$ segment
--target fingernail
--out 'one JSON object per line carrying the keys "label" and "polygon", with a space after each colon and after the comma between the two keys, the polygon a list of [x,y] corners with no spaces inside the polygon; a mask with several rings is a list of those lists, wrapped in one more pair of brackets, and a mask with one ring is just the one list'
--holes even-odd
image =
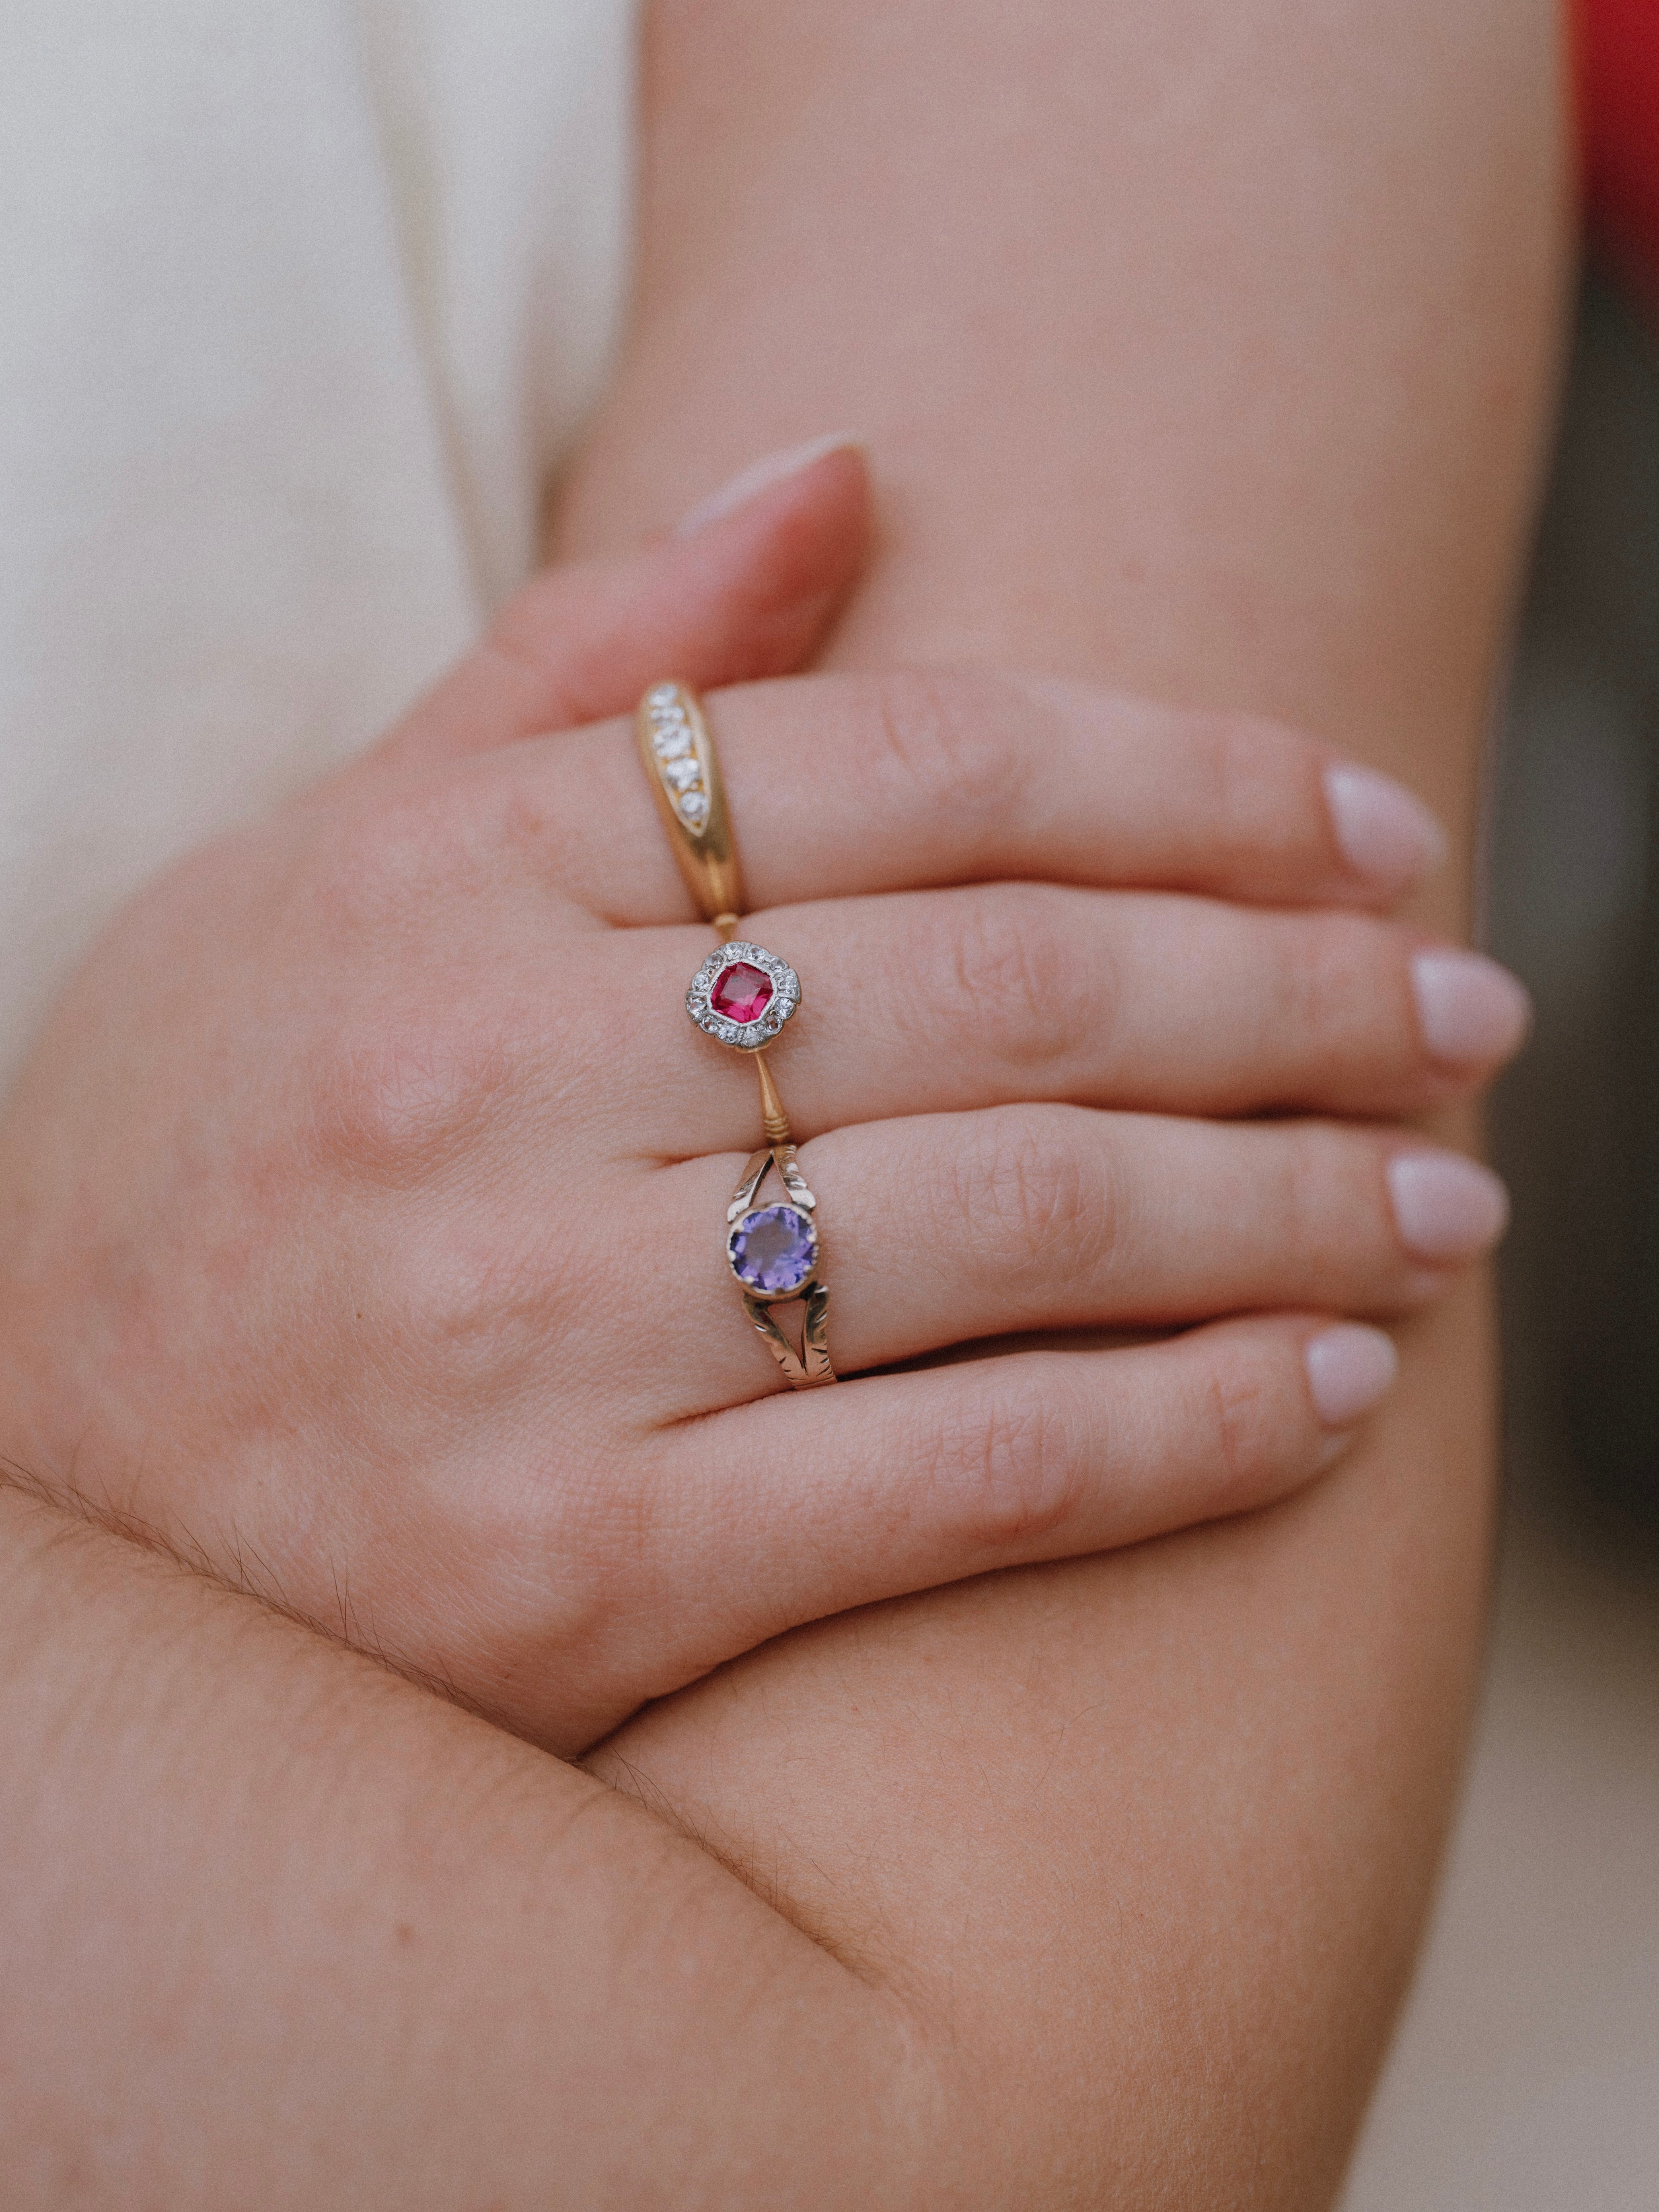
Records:
{"label": "fingernail", "polygon": [[1329,1429],[1342,1430],[1374,1407],[1393,1387],[1398,1370],[1398,1354],[1392,1340],[1382,1330],[1360,1324],[1342,1324],[1328,1328],[1310,1338],[1304,1346],[1304,1357],[1310,1395],[1321,1423]]}
{"label": "fingernail", "polygon": [[1448,849],[1447,836],[1436,817],[1415,795],[1383,774],[1340,763],[1324,770],[1323,785],[1337,842],[1346,862],[1356,872],[1389,888],[1401,890],[1445,860]]}
{"label": "fingernail", "polygon": [[693,507],[676,526],[674,536],[689,537],[727,516],[765,490],[800,472],[827,454],[838,450],[858,447],[860,441],[848,434],[831,434],[756,460]]}
{"label": "fingernail", "polygon": [[1493,1246],[1502,1235],[1509,1219],[1509,1199],[1502,1181],[1486,1167],[1453,1153],[1422,1152],[1398,1154],[1387,1167],[1387,1181],[1398,1232],[1407,1250],[1419,1259],[1437,1263],[1468,1260]]}
{"label": "fingernail", "polygon": [[1411,979],[1422,1036],[1426,1048],[1437,1058],[1453,1062],[1484,1062],[1507,1060],[1517,1050],[1531,1023],[1532,1009],[1529,995],[1518,980],[1499,964],[1479,954],[1459,950],[1438,949],[1420,951],[1411,960]]}

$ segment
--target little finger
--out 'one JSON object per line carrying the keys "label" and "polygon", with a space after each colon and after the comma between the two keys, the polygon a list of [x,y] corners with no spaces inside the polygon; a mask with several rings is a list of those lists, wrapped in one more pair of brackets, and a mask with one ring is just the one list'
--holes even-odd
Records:
{"label": "little finger", "polygon": [[[792,1626],[864,1604],[1016,1565],[1091,1554],[1272,1503],[1329,1468],[1394,1382],[1397,1362],[1391,1340],[1377,1329],[1297,1316],[1229,1320],[1158,1343],[1100,1351],[1015,1352],[749,1405],[687,1425],[657,1485],[657,1510],[676,1537],[675,1591],[705,1591],[676,1669],[684,1680]],[[690,1528],[707,1556],[700,1573],[687,1574],[683,1546]]]}

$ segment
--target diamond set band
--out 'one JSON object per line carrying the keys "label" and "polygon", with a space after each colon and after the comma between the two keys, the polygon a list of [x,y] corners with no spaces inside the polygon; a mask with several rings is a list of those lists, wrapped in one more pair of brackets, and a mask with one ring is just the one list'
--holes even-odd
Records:
{"label": "diamond set band", "polygon": [[688,828],[699,830],[707,822],[710,810],[708,775],[699,743],[698,724],[692,721],[695,702],[675,683],[656,684],[646,696],[643,711],[649,723],[651,757],[677,817]]}

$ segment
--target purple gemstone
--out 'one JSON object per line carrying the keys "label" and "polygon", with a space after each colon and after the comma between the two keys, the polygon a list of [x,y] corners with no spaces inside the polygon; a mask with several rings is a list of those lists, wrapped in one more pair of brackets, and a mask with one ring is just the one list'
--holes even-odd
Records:
{"label": "purple gemstone", "polygon": [[734,1275],[749,1289],[771,1297],[798,1291],[812,1274],[816,1259],[816,1236],[810,1218],[793,1206],[781,1204],[750,1212],[732,1228],[728,1237],[728,1255]]}

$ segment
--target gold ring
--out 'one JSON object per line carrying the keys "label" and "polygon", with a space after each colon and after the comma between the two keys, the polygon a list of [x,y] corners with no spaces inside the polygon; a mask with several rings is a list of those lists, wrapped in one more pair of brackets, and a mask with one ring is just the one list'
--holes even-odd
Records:
{"label": "gold ring", "polygon": [[[635,718],[639,750],[684,879],[701,913],[714,926],[720,941],[699,968],[686,994],[687,1012],[704,1034],[753,1058],[759,1080],[764,1144],[750,1158],[726,1212],[726,1257],[749,1317],[794,1389],[836,1382],[827,1346],[828,1286],[820,1280],[817,1201],[799,1170],[789,1125],[764,1052],[801,1004],[800,981],[787,963],[759,945],[735,938],[743,905],[742,881],[715,751],[700,701],[689,685],[666,679],[647,690]],[[805,1303],[802,1344],[797,1351],[770,1309],[798,1299]],[[786,1200],[763,1206],[755,1204],[768,1174],[776,1170]]]}

